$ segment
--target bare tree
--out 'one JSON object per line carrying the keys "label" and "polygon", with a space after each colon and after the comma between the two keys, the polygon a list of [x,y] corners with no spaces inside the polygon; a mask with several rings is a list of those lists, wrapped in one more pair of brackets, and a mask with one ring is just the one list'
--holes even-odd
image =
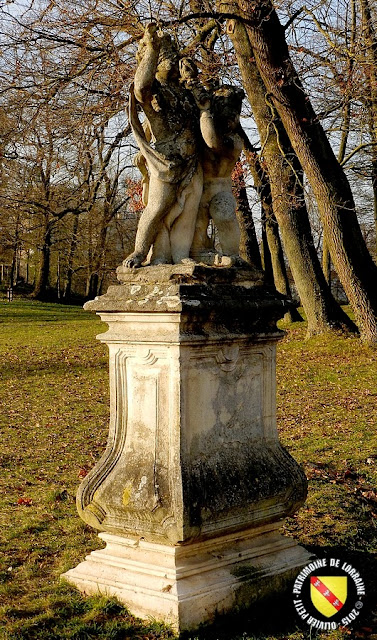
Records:
{"label": "bare tree", "polygon": [[370,342],[377,342],[377,295],[375,287],[377,269],[366,247],[357,218],[353,196],[348,181],[320,124],[291,60],[283,28],[270,0],[257,0],[250,5],[239,0],[240,17],[245,21],[247,32],[259,71],[271,100],[283,123],[286,132],[305,172],[313,190],[321,216],[326,240],[329,245],[335,267],[355,313],[355,317],[363,339]]}
{"label": "bare tree", "polygon": [[[269,103],[269,98],[259,71],[254,61],[254,56],[247,30],[240,21],[231,21],[228,28],[236,53],[243,80],[257,125],[262,143],[262,157],[265,162],[271,188],[272,205],[274,215],[279,224],[284,246],[299,295],[307,316],[309,334],[319,333],[334,328],[354,328],[348,317],[340,308],[334,299],[326,282],[314,246],[306,206],[303,185],[303,172],[273,105]],[[275,254],[280,250],[273,233],[273,219],[270,214],[266,220],[271,246],[275,245]]]}

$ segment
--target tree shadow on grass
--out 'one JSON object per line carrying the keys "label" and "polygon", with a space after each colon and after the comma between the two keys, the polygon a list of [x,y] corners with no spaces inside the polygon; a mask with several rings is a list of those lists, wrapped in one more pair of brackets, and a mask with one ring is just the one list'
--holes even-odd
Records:
{"label": "tree shadow on grass", "polygon": [[32,607],[22,609],[16,606],[12,608],[8,607],[7,614],[9,623],[3,637],[7,640],[172,640],[176,637],[173,631],[161,623],[153,621],[144,621],[134,617],[128,611],[126,607],[113,598],[102,596],[85,597],[75,589],[64,582],[57,586],[44,605],[39,598]]}

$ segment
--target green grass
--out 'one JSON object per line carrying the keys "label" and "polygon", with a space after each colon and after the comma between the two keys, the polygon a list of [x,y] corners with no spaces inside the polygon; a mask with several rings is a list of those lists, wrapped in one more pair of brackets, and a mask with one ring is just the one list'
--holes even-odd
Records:
{"label": "green grass", "polygon": [[[174,634],[158,622],[145,623],[134,618],[116,600],[97,597],[85,598],[58,578],[62,573],[75,565],[100,544],[96,534],[79,519],[75,505],[75,494],[82,475],[93,466],[105,447],[108,424],[108,380],[106,348],[94,338],[107,329],[97,317],[74,307],[15,299],[12,303],[0,302],[1,387],[0,498],[0,638],[7,640],[103,639],[110,640],[136,640],[173,638]],[[285,531],[321,555],[331,553],[351,560],[363,573],[372,594],[362,628],[350,635],[347,630],[310,636],[331,639],[366,637],[376,633],[377,590],[376,586],[377,498],[377,436],[376,421],[377,375],[377,352],[363,346],[357,338],[330,336],[305,340],[305,325],[290,325],[278,353],[278,424],[282,441],[296,459],[304,465],[309,479],[309,494],[305,507],[285,524]],[[300,628],[286,601],[274,602],[275,611],[260,609],[238,616],[227,626],[223,621],[197,634],[198,638],[208,640],[304,639],[310,637],[309,629]]]}
{"label": "green grass", "polygon": [[333,335],[305,340],[303,329],[293,324],[279,350],[278,383],[278,424],[283,442],[298,462],[304,465],[309,481],[310,491],[306,505],[288,526],[288,530],[294,530],[302,542],[309,544],[346,546],[351,550],[370,552],[376,551],[377,535],[377,405],[377,352],[360,343],[358,339]]}

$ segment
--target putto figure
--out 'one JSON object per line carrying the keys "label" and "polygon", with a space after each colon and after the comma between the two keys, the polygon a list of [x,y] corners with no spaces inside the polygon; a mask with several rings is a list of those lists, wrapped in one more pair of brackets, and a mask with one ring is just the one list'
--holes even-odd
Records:
{"label": "putto figure", "polygon": [[[169,35],[160,34],[155,24],[149,24],[139,45],[137,57],[138,65],[130,97],[130,122],[141,153],[136,161],[143,174],[143,199],[146,206],[139,221],[134,251],[122,264],[127,267],[137,267],[144,263],[151,249],[150,263],[178,263],[184,258],[188,258],[194,234],[198,208],[202,192],[202,169],[198,160],[200,144],[198,109],[191,93],[180,83],[178,50]],[[146,119],[142,126],[137,115],[137,102],[142,106]]]}
{"label": "putto figure", "polygon": [[243,148],[245,135],[240,123],[240,117],[244,93],[242,89],[229,85],[206,88],[197,79],[197,73],[192,61],[183,59],[180,63],[181,69],[184,69],[185,83],[186,87],[191,89],[200,111],[200,128],[202,139],[200,159],[203,171],[203,191],[199,206],[195,233],[191,250],[192,257],[199,261],[209,261],[213,252],[213,245],[209,240],[207,232],[209,222],[211,218],[216,227],[222,254],[237,260],[239,256],[240,232],[236,214],[236,201],[232,191],[232,172]]}
{"label": "putto figure", "polygon": [[[240,124],[240,116],[244,91],[237,87],[212,83],[209,87],[201,82],[197,67],[192,59],[185,57],[180,60],[178,50],[170,36],[159,32],[156,25],[152,23],[146,28],[137,53],[138,66],[130,93],[129,118],[140,151],[134,160],[142,175],[144,209],[138,225],[134,252],[123,261],[125,267],[139,267],[148,258],[150,264],[178,263],[187,258],[214,265],[217,256],[214,245],[207,232],[210,220],[214,222],[222,255],[230,256],[234,264],[239,256],[240,233],[236,215],[236,202],[232,192],[232,172],[243,148],[244,133]],[[139,121],[138,104],[146,116],[143,123]]]}

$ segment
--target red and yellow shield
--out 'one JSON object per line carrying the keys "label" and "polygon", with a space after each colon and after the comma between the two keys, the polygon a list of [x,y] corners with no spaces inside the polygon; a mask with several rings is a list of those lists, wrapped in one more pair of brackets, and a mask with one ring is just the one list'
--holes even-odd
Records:
{"label": "red and yellow shield", "polygon": [[312,576],[310,579],[310,590],[311,600],[316,609],[324,616],[329,618],[335,615],[342,608],[346,601],[347,597],[347,576]]}

